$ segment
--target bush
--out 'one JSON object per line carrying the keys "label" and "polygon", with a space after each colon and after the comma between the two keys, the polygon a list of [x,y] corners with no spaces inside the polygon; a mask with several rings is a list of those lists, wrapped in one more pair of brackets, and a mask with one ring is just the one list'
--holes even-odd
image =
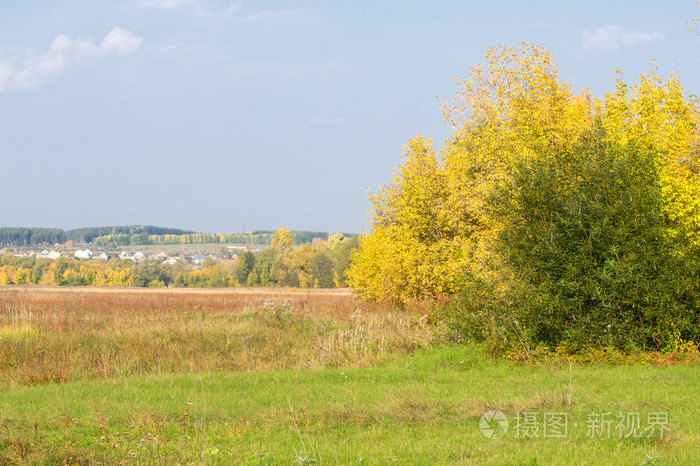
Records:
{"label": "bush", "polygon": [[636,84],[628,87],[619,76],[617,87],[602,100],[593,100],[585,90],[575,96],[567,83],[559,82],[550,54],[526,43],[519,49],[503,47],[489,50],[487,65],[473,68],[451,104],[445,104],[447,120],[455,127],[439,158],[430,141],[419,137],[411,141],[406,158],[388,185],[369,199],[373,202],[372,233],[364,238],[348,277],[363,297],[405,303],[412,298],[440,299],[445,294],[453,297],[439,315],[459,337],[486,340],[494,351],[518,351],[565,346],[571,353],[601,346],[625,350],[672,350],[686,342],[700,343],[699,277],[700,254],[700,114],[697,99],[685,99],[679,80],[673,74],[665,81],[654,72],[641,76]]}
{"label": "bush", "polygon": [[651,155],[631,144],[623,152],[604,144],[603,133],[589,135],[565,163],[539,160],[519,168],[511,183],[492,196],[489,203],[495,214],[504,218],[504,226],[495,243],[502,270],[492,272],[491,280],[467,279],[461,292],[442,314],[459,335],[488,341],[493,350],[528,351],[530,347],[565,345],[572,353],[591,347],[611,347],[628,351],[675,349],[678,341],[698,341],[700,324],[699,301],[696,291],[700,285],[697,248],[690,244],[687,236],[667,234],[676,226],[664,212],[658,173]]}

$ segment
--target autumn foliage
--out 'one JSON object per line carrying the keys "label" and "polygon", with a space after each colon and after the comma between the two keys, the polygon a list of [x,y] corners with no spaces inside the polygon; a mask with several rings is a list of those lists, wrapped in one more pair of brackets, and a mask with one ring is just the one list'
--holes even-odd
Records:
{"label": "autumn foliage", "polygon": [[66,286],[135,287],[159,288],[164,287],[211,288],[247,286],[318,288],[346,287],[345,271],[349,265],[351,252],[357,245],[357,237],[347,237],[340,233],[329,234],[328,241],[318,240],[313,244],[307,243],[295,248],[294,235],[287,228],[281,228],[273,234],[271,246],[255,254],[249,251],[241,252],[240,256],[232,260],[215,260],[209,256],[199,265],[190,265],[182,262],[164,263],[157,259],[144,260],[137,264],[133,260],[114,258],[108,261],[76,259],[64,256],[57,260],[42,258],[16,256],[12,254],[0,255],[0,285],[43,285]]}
{"label": "autumn foliage", "polygon": [[487,339],[496,346],[527,349],[532,345],[567,346],[572,350],[602,344],[626,349],[671,347],[689,341],[700,342],[699,286],[700,210],[700,169],[698,162],[700,112],[696,98],[685,98],[679,79],[672,74],[664,80],[655,69],[628,86],[619,73],[615,90],[596,100],[585,90],[576,95],[568,84],[559,80],[550,52],[525,43],[520,48],[496,47],[487,51],[485,64],[473,67],[452,101],[443,104],[444,116],[454,131],[441,150],[436,150],[430,140],[419,135],[405,146],[405,158],[388,184],[372,196],[371,233],[361,238],[361,247],[348,274],[352,285],[366,298],[405,305],[415,299],[453,298],[442,314],[459,335]]}

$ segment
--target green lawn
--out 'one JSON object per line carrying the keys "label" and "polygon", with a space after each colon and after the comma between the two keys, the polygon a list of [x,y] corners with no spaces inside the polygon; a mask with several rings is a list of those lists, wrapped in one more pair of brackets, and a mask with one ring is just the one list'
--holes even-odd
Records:
{"label": "green lawn", "polygon": [[[700,464],[700,369],[696,366],[575,366],[570,370],[568,365],[515,366],[488,358],[479,347],[446,346],[423,349],[365,368],[243,372],[227,371],[197,374],[160,374],[98,379],[6,389],[0,395],[0,463],[174,463],[324,464],[454,464]],[[488,439],[479,431],[479,417],[489,409],[501,410],[508,417],[509,431],[500,439]],[[562,428],[548,422],[566,415],[566,435],[555,439],[551,434],[563,434]],[[628,435],[638,414],[641,436]],[[594,424],[596,417],[607,412],[610,422]],[[652,436],[645,429],[652,426],[657,423]],[[515,417],[521,412],[520,427]]]}

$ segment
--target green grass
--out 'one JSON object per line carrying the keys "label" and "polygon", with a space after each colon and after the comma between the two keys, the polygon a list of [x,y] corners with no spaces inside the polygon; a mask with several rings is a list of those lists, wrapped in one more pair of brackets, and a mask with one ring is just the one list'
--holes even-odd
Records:
{"label": "green grass", "polygon": [[[350,296],[289,293],[269,297],[259,293],[86,292],[60,293],[39,290],[5,291],[0,308],[0,464],[292,464],[671,464],[700,464],[699,360],[688,353],[631,359],[604,352],[590,354],[591,358],[617,364],[595,364],[581,358],[570,367],[565,355],[540,354],[535,365],[491,359],[481,346],[447,346],[439,328],[426,323],[419,312],[395,312],[354,302]],[[668,415],[665,434],[622,439],[612,423],[610,436],[587,437],[590,414],[639,414],[641,428],[647,427],[650,413]],[[511,429],[500,439],[485,438],[478,428],[481,415],[492,408],[507,414]],[[569,416],[565,438],[544,437],[544,417],[548,412]],[[539,430],[534,438],[515,437],[517,413],[532,413]]]}
{"label": "green grass", "polygon": [[40,384],[137,375],[221,371],[258,371],[334,367],[360,367],[432,344],[436,337],[429,327],[417,321],[417,316],[410,314],[357,308],[349,296],[300,296],[264,300],[263,294],[249,306],[246,300],[234,302],[230,296],[196,296],[186,300],[187,294],[155,294],[136,296],[128,292],[122,294],[86,296],[30,295],[0,307],[0,390]]}
{"label": "green grass", "polygon": [[[697,464],[700,459],[700,369],[695,366],[573,366],[564,365],[514,366],[488,358],[480,347],[443,346],[418,350],[369,367],[312,369],[260,372],[225,371],[194,374],[152,374],[20,387],[0,392],[0,463],[112,463],[303,464],[441,464]],[[668,430],[663,437],[619,438],[613,426],[610,438],[586,438],[589,413],[640,413],[642,427],[646,426],[648,413],[662,412],[668,414]],[[514,438],[516,412],[547,413],[566,413],[569,417],[567,438]],[[482,435],[477,425],[481,414],[490,409],[502,410],[509,418],[511,428],[503,438],[490,440]]]}

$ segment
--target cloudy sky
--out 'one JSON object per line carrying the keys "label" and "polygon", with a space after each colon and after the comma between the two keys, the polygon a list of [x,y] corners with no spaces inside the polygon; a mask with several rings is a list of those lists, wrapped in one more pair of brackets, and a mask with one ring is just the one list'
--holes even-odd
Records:
{"label": "cloudy sky", "polygon": [[6,0],[0,9],[0,226],[36,226],[70,228],[86,226],[145,224],[218,232],[281,228],[357,232],[367,227],[367,189],[386,183],[401,156],[403,143],[419,132],[440,142],[450,134],[442,119],[438,104],[456,91],[454,80],[480,61],[489,45],[534,42],[552,49],[562,77],[578,89],[588,86],[597,97],[613,87],[616,67],[631,81],[657,59],[662,72],[676,71],[689,93],[700,94],[700,36],[687,31],[686,21],[700,16],[696,0],[547,1],[485,0],[384,1],[122,0]]}

